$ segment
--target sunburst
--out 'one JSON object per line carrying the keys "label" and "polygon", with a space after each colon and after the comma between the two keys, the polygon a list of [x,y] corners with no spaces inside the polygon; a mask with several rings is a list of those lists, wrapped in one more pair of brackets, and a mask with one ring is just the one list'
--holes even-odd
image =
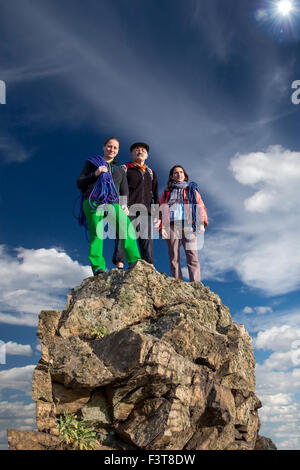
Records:
{"label": "sunburst", "polygon": [[292,1],[288,0],[279,0],[277,4],[277,10],[280,15],[285,16],[289,16],[293,11],[293,5]]}
{"label": "sunburst", "polygon": [[265,28],[265,31],[273,35],[278,42],[288,44],[292,42],[298,42],[300,38],[299,22],[300,18],[300,0],[263,0],[265,1],[260,3],[260,8],[255,11],[255,19],[261,26]]}

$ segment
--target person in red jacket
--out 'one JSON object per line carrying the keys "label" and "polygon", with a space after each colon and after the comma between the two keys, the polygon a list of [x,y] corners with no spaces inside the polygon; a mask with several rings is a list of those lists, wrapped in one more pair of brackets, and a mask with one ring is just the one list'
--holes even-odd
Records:
{"label": "person in red jacket", "polygon": [[160,233],[167,243],[170,263],[171,276],[177,279],[182,279],[182,274],[180,264],[180,245],[182,242],[185,252],[190,281],[200,281],[200,265],[198,257],[197,234],[203,234],[208,223],[207,216],[207,211],[197,187],[196,183],[190,182],[188,175],[181,165],[176,165],[170,170],[167,188],[160,197],[161,218]]}

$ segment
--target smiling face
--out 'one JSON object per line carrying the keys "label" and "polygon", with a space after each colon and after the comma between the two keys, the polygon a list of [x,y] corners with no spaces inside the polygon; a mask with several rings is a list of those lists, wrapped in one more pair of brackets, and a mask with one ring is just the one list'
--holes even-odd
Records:
{"label": "smiling face", "polygon": [[175,167],[173,171],[172,177],[174,182],[184,182],[185,180],[185,175],[184,170],[180,167]]}
{"label": "smiling face", "polygon": [[103,146],[104,158],[107,161],[111,161],[117,156],[119,149],[119,143],[118,141],[114,139],[111,139]]}

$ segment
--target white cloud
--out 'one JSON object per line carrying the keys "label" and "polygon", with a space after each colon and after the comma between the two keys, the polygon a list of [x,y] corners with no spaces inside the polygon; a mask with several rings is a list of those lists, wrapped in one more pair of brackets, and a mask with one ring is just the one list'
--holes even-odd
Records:
{"label": "white cloud", "polygon": [[[237,181],[244,185],[249,185],[254,188],[259,188],[259,185],[264,184],[263,190],[268,199],[268,204],[265,208],[260,205],[256,210],[255,204],[251,207],[251,211],[266,211],[272,208],[276,209],[279,213],[289,211],[292,205],[299,206],[300,159],[300,153],[288,150],[279,145],[268,146],[265,152],[255,152],[247,154],[238,154],[230,161],[230,168],[234,175]],[[247,210],[247,205],[252,198],[245,200],[245,205]]]}
{"label": "white cloud", "polygon": [[[289,391],[293,392],[293,382],[295,383],[294,388],[295,391],[299,384],[300,370],[300,328],[291,327],[293,326],[287,324],[279,326],[274,326],[263,331],[259,331],[255,340],[254,343],[257,350],[271,350],[272,352],[267,359],[265,359],[262,365],[257,365],[257,372],[259,377],[265,381],[269,379],[273,381],[273,377],[282,377],[278,374],[282,374],[286,370],[285,374],[291,375],[288,381],[290,387]],[[277,387],[282,385],[278,383]],[[264,372],[267,376],[263,376]]]}
{"label": "white cloud", "polygon": [[14,368],[2,371],[0,371],[0,392],[6,389],[11,389],[23,392],[27,395],[31,397],[31,387],[32,377],[33,371],[35,367],[34,365],[29,365],[27,366]]}
{"label": "white cloud", "polygon": [[299,449],[300,441],[299,434],[300,436],[300,407],[292,395],[279,393],[279,394],[260,396],[263,406],[259,411],[259,415],[262,425],[260,430],[260,434],[271,437],[279,449]]}
{"label": "white cloud", "polygon": [[272,313],[272,311],[273,311],[271,307],[265,306],[258,306],[254,308],[256,313],[260,315],[263,315],[267,313]]}
{"label": "white cloud", "polygon": [[[32,402],[27,404],[19,401],[2,401],[0,404],[0,440],[3,444],[3,448],[7,448],[6,429],[9,428],[23,430],[30,430],[35,428],[35,403]],[[35,367],[33,364],[25,367],[13,368],[8,370],[0,371],[0,396],[3,391],[9,390],[11,398],[12,399],[11,390],[15,390],[20,394],[25,394],[28,398],[31,397],[32,374]]]}
{"label": "white cloud", "polygon": [[268,313],[272,313],[272,308],[267,306],[260,306],[252,307],[246,306],[242,311],[243,313],[248,314],[255,313],[261,315]]}
{"label": "white cloud", "polygon": [[[257,365],[256,372],[256,381],[257,379],[256,393],[262,403],[262,407],[259,411],[259,415],[262,425],[260,430],[260,434],[270,437],[279,449],[299,449],[300,445],[300,405],[297,396],[300,385],[300,369],[295,369],[289,372],[277,371],[270,370],[269,364],[261,366]],[[276,362],[272,363],[276,368]]]}
{"label": "white cloud", "polygon": [[0,249],[0,322],[19,325],[36,326],[39,312],[42,310],[63,308],[66,302],[66,291],[78,284],[85,278],[92,275],[91,267],[87,266],[81,266],[78,262],[73,260],[64,252],[56,248],[35,250],[29,249],[19,248],[15,250],[16,255],[10,254],[3,244]]}
{"label": "white cloud", "polygon": [[23,345],[10,341],[4,344],[6,354],[11,355],[21,355],[28,356],[32,355],[32,349],[30,345]]}
{"label": "white cloud", "polygon": [[37,326],[37,317],[32,315],[25,315],[21,313],[17,315],[15,314],[6,314],[0,313],[0,323],[4,323],[12,325],[24,325],[28,326],[33,327]]}
{"label": "white cloud", "polygon": [[[300,444],[300,439],[298,436],[300,431],[299,427],[296,432],[296,435],[292,435],[288,440],[284,440],[281,442],[281,446],[280,450],[299,450]],[[290,436],[290,432],[289,432],[285,434],[289,436]]]}
{"label": "white cloud", "polygon": [[[282,294],[296,290],[300,285],[300,261],[299,238],[294,231],[290,232],[279,230],[278,232],[266,233],[262,238],[259,234],[247,247],[244,243],[244,253],[240,253],[240,263],[236,268],[243,282],[248,285],[264,291],[270,295]],[[274,237],[273,233],[276,233],[276,237]]]}
{"label": "white cloud", "polygon": [[[264,367],[265,369],[274,370],[287,370],[295,366],[294,353],[293,349],[289,351],[283,352],[276,352],[271,354],[264,362]],[[300,365],[300,362],[297,361],[297,364]]]}
{"label": "white cloud", "polygon": [[286,352],[291,350],[294,342],[300,339],[300,328],[295,328],[290,325],[286,324],[281,326],[275,326],[264,331],[260,331],[257,336],[255,342],[255,347],[258,349],[272,350],[278,352]]}
{"label": "white cloud", "polygon": [[284,406],[291,405],[293,401],[290,395],[282,393],[278,393],[278,394],[262,396],[260,398],[264,400],[265,406],[271,406],[269,407],[280,406]]}
{"label": "white cloud", "polygon": [[266,364],[261,365],[257,364],[256,372],[257,382],[257,389],[264,394],[272,395],[275,389],[279,393],[294,394],[298,393],[300,388],[300,368],[294,368],[286,372],[281,370],[277,371],[271,370],[264,365]]}
{"label": "white cloud", "polygon": [[20,401],[14,402],[2,401],[0,404],[0,449],[8,449],[7,436],[7,429],[13,429],[25,431],[30,431],[36,428],[35,412],[36,406],[34,402],[28,404]]}
{"label": "white cloud", "polygon": [[[274,309],[271,314],[265,315],[254,315],[248,314],[241,312],[236,313],[232,312],[236,322],[244,324],[248,331],[254,334],[262,333],[272,329],[274,327],[279,328],[286,325],[288,327],[296,331],[300,330],[300,321],[299,308],[286,308],[278,311],[278,304],[275,309],[275,305],[274,304]],[[293,341],[295,341],[299,338],[295,338],[293,333],[293,339],[290,343],[290,348]],[[274,350],[278,350],[275,347]]]}
{"label": "white cloud", "polygon": [[242,312],[246,314],[254,313],[253,312],[253,308],[247,306],[245,307],[244,308]]}
{"label": "white cloud", "polygon": [[[262,409],[259,410],[259,414],[262,424],[260,434],[271,437],[279,449],[299,449],[300,445],[300,407],[298,395],[300,388],[300,340],[300,328],[293,325],[293,315],[290,316],[291,320],[289,325],[289,316],[281,315],[286,321],[285,325],[277,321],[282,317],[276,317],[276,323],[280,323],[269,327],[263,331],[259,331],[255,340],[255,345],[256,349],[265,350],[270,350],[273,352],[260,364],[256,364],[256,392],[262,403]],[[273,325],[275,320],[273,315]]]}
{"label": "white cloud", "polygon": [[[25,404],[22,402],[12,402],[4,401],[0,403],[0,419],[22,419],[24,425],[32,423],[31,419],[35,412],[35,403]],[[29,419],[28,423],[24,422],[24,418]]]}
{"label": "white cloud", "polygon": [[279,206],[280,202],[280,201],[275,191],[260,190],[254,195],[250,198],[245,201],[245,209],[251,212],[264,212],[271,208],[277,203]]}
{"label": "white cloud", "polygon": [[277,295],[293,291],[300,287],[300,242],[299,238],[300,226],[299,212],[300,204],[300,153],[285,149],[278,144],[267,148],[266,152],[260,152],[237,155],[231,159],[229,167],[234,177],[247,191],[243,197],[237,197],[238,202],[232,203],[230,225],[224,226],[212,234],[207,230],[204,249],[202,253],[205,279],[223,279],[227,272],[233,271],[238,274],[242,282],[251,287],[260,290],[269,295]]}

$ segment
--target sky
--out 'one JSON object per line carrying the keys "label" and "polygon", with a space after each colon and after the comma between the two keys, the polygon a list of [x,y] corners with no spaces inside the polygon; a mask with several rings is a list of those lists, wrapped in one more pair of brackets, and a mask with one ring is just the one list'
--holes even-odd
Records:
{"label": "sky", "polygon": [[[101,152],[103,142],[112,135],[120,139],[119,164],[130,161],[129,146],[137,140],[150,144],[148,164],[158,175],[160,193],[164,190],[170,168],[177,163],[183,165],[192,180],[197,182],[208,212],[209,226],[205,232],[203,248],[199,252],[202,282],[219,295],[223,303],[228,306],[235,322],[244,324],[252,338],[256,363],[256,393],[263,405],[259,412],[261,423],[260,434],[271,438],[280,450],[300,449],[300,210],[300,151],[299,128],[300,109],[296,81],[300,80],[298,53],[300,41],[300,2],[294,0],[290,14],[279,13],[277,0],[159,0],[63,0],[12,0],[1,3],[0,30],[0,411],[0,449],[7,449],[6,428],[29,430],[35,428],[35,405],[31,398],[32,373],[40,358],[40,344],[35,334],[40,310],[64,308],[69,290],[91,274],[87,241],[73,214],[78,208],[77,179],[86,159]],[[165,240],[155,239],[155,266],[158,271],[170,273]],[[106,240],[105,253],[108,269],[112,268],[113,241]]]}

